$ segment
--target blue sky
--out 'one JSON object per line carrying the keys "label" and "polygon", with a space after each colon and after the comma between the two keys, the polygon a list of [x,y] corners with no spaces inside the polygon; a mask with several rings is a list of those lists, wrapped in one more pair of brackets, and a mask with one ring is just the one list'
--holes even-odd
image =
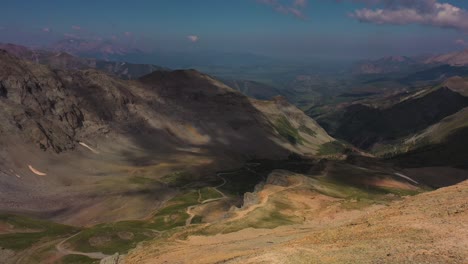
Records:
{"label": "blue sky", "polygon": [[302,57],[359,58],[401,54],[408,55],[444,52],[468,47],[468,1],[458,0],[280,0],[150,0],[118,1],[103,0],[97,1],[14,0],[2,4],[2,15],[0,19],[0,42],[9,42],[37,46],[45,46],[64,38],[78,38],[99,41],[107,40],[128,47],[177,51],[210,50],[228,52],[249,52],[279,57]]}

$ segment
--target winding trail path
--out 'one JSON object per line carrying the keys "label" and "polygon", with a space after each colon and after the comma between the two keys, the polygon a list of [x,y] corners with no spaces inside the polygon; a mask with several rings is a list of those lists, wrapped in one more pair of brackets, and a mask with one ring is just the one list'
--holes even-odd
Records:
{"label": "winding trail path", "polygon": [[227,222],[231,222],[237,220],[238,220],[244,217],[248,214],[261,207],[265,206],[268,201],[270,196],[286,190],[292,189],[300,186],[303,185],[303,181],[301,178],[297,183],[287,187],[274,191],[270,191],[264,192],[259,203],[255,204],[244,209],[241,209],[236,212],[236,216],[228,220]]}
{"label": "winding trail path", "polygon": [[227,198],[227,196],[222,192],[217,188],[219,188],[223,186],[227,183],[227,180],[220,175],[227,174],[232,174],[230,173],[217,173],[217,177],[219,177],[223,181],[221,184],[214,187],[210,187],[212,188],[222,196],[223,197],[209,199],[201,201],[202,197],[200,190],[199,188],[198,191],[198,200],[197,200],[199,204],[194,205],[187,207],[186,212],[189,216],[186,221],[184,225],[189,226],[196,215],[193,212],[194,209],[200,205],[201,205],[212,202]]}
{"label": "winding trail path", "polygon": [[[186,212],[189,216],[185,224],[186,226],[190,225],[193,219],[196,215],[193,213],[193,209],[200,205],[216,201],[227,198],[225,194],[218,189],[225,185],[228,181],[220,175],[232,174],[233,172],[229,173],[217,173],[217,177],[219,177],[222,181],[222,183],[212,188],[219,193],[223,197],[217,198],[208,199],[202,201],[202,196],[199,188],[198,193],[198,200],[199,204],[187,207]],[[105,254],[101,252],[83,252],[71,250],[68,249],[64,246],[67,241],[80,234],[82,232],[79,232],[59,242],[55,247],[58,252],[63,255],[79,255],[88,257],[94,259],[103,259],[110,256]]]}

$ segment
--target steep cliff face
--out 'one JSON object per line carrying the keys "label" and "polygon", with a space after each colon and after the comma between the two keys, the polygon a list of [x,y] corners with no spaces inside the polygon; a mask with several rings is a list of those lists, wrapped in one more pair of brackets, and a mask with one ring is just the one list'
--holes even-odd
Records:
{"label": "steep cliff face", "polygon": [[78,130],[83,127],[84,116],[77,104],[76,98],[67,91],[62,82],[56,75],[50,74],[49,70],[44,67],[38,65],[33,70],[27,63],[18,61],[10,55],[2,52],[0,62],[0,81],[2,89],[2,99],[0,99],[2,122],[1,133],[4,135],[24,135],[25,140],[32,142],[45,150],[50,148],[57,152],[74,148],[74,138]]}

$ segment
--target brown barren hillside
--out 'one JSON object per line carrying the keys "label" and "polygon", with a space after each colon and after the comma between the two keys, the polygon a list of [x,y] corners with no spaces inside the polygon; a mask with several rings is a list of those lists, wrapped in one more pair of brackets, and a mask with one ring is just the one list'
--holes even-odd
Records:
{"label": "brown barren hillside", "polygon": [[[273,229],[249,228],[231,232],[222,231],[216,234],[204,235],[202,231],[183,240],[178,239],[160,240],[147,243],[130,253],[124,263],[292,263],[466,263],[468,256],[466,249],[468,245],[468,181],[449,187],[407,198],[401,201],[392,202],[387,206],[377,205],[358,210],[339,210],[339,200],[304,190],[304,178],[296,177],[288,188],[267,185],[261,195],[270,197],[266,201],[262,199],[256,210],[248,214],[243,214],[244,221],[253,221],[252,217],[259,217],[262,209],[267,210],[271,203],[288,200],[290,206],[294,207],[298,211],[288,213],[306,219],[303,223],[278,227]],[[288,214],[283,208],[280,213]]]}
{"label": "brown barren hillside", "polygon": [[[209,76],[193,70],[167,71],[157,71],[136,81],[125,81],[95,70],[76,71],[53,70],[47,66],[21,60],[4,51],[0,51],[0,180],[0,210],[36,215],[61,222],[82,225],[124,219],[131,219],[145,217],[173,195],[175,190],[167,187],[161,179],[167,175],[182,171],[191,175],[190,180],[198,181],[200,177],[207,177],[209,181],[217,180],[214,171],[238,167],[249,159],[258,158],[281,159],[293,152],[301,154],[316,154],[319,146],[333,139],[315,122],[290,104],[252,100]],[[46,175],[39,177],[28,166]],[[151,184],[137,184],[143,181]]]}

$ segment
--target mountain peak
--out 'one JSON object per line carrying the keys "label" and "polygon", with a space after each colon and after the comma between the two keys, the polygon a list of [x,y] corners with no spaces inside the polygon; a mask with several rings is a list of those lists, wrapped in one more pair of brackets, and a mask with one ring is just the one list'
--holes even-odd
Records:
{"label": "mountain peak", "polygon": [[166,91],[169,88],[173,90],[181,91],[202,92],[229,93],[236,93],[240,94],[237,90],[233,89],[210,76],[193,69],[186,69],[182,70],[167,71],[163,70],[155,71],[139,79],[142,83],[156,87],[165,87]]}
{"label": "mountain peak", "polygon": [[158,70],[146,75],[141,77],[140,80],[145,83],[151,83],[157,81],[176,79],[180,81],[181,81],[194,78],[201,78],[205,76],[207,76],[206,75],[196,70],[192,69],[183,69],[179,70],[168,71],[164,70]]}

